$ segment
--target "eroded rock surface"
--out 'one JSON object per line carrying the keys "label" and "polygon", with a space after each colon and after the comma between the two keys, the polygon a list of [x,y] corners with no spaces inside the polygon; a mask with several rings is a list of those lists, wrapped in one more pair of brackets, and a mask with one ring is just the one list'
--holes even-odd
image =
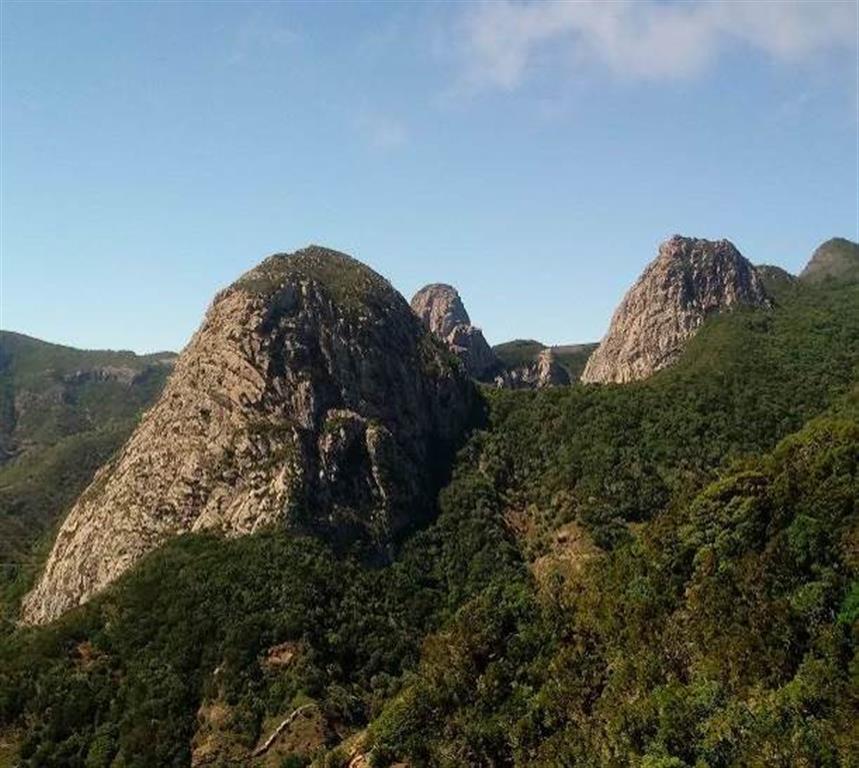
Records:
{"label": "eroded rock surface", "polygon": [[498,362],[480,329],[473,326],[457,291],[454,287],[444,284],[430,284],[418,291],[412,299],[411,307],[426,328],[445,344],[462,362],[470,376],[480,380],[488,380],[498,367]]}
{"label": "eroded rock surface", "polygon": [[61,528],[40,580],[23,602],[22,619],[40,624],[89,599],[151,550],[182,532],[209,530],[240,536],[277,523],[339,541],[361,539],[383,552],[392,535],[432,509],[437,468],[466,428],[474,401],[474,387],[441,346],[427,334],[403,298],[379,275],[346,255],[313,246],[293,254],[272,256],[216,296],[201,326],[179,358],[159,401],[145,416],[126,445],[77,501]]}
{"label": "eroded rock surface", "polygon": [[661,245],[658,255],[629,290],[614,314],[608,332],[589,359],[582,376],[584,382],[624,382],[644,378],[674,362],[705,319],[711,315],[741,305],[765,307],[771,305],[760,278],[752,266],[728,240],[709,241],[676,235]]}
{"label": "eroded rock surface", "polygon": [[529,364],[525,364],[506,370],[495,378],[495,383],[498,387],[516,389],[540,389],[552,386],[567,386],[572,382],[567,371],[558,361],[554,352],[551,348],[545,348],[539,352],[535,361]]}

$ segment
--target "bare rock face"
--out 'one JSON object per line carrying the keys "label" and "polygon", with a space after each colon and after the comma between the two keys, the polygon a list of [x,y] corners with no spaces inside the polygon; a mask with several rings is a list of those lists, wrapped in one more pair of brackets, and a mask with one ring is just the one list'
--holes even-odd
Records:
{"label": "bare rock face", "polygon": [[545,348],[539,352],[537,358],[533,363],[509,369],[498,375],[495,380],[495,385],[501,388],[522,389],[540,389],[553,386],[568,386],[571,382],[568,372],[557,360],[554,351],[550,348]]}
{"label": "bare rock face", "polygon": [[473,326],[456,289],[447,284],[430,284],[418,291],[412,299],[411,304],[412,309],[427,329],[447,345],[450,350],[460,359],[469,375],[479,380],[487,380],[498,367],[498,362],[480,329]]}
{"label": "bare rock face", "polygon": [[41,579],[23,602],[22,619],[28,623],[45,623],[100,591],[149,551],[182,532],[208,530],[239,536],[276,523],[339,541],[363,540],[383,553],[392,535],[432,509],[438,464],[464,432],[475,400],[475,388],[437,342],[426,333],[404,299],[379,275],[346,255],[313,246],[293,254],[272,256],[216,296],[201,326],[179,358],[161,397],[114,460],[100,470],[62,525]]}
{"label": "bare rock face", "polygon": [[728,240],[710,241],[676,235],[660,246],[659,253],[628,292],[615,312],[608,332],[589,359],[581,378],[585,382],[624,382],[644,378],[674,362],[679,356],[685,344],[708,316],[741,305],[768,307],[770,303],[760,278],[752,266]]}

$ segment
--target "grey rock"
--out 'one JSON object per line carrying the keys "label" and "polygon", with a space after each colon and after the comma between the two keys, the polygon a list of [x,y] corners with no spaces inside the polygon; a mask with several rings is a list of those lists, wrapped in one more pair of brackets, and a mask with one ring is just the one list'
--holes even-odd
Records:
{"label": "grey rock", "polygon": [[687,342],[710,315],[739,306],[769,307],[771,302],[755,269],[728,240],[709,241],[676,235],[660,246],[658,255],[629,290],[615,312],[606,335],[589,359],[582,376],[584,382],[624,382],[644,378],[676,361]]}
{"label": "grey rock", "polygon": [[552,386],[567,386],[571,384],[571,380],[567,371],[557,360],[554,351],[550,348],[545,348],[538,353],[536,360],[532,363],[515,367],[504,371],[495,378],[495,385],[501,388],[520,389],[540,389]]}
{"label": "grey rock", "polygon": [[207,530],[234,537],[278,524],[338,541],[360,539],[384,554],[394,534],[431,512],[439,458],[447,455],[467,428],[476,394],[472,384],[439,343],[427,334],[403,298],[378,274],[344,254],[313,246],[293,254],[272,256],[216,296],[200,328],[180,356],[160,398],[113,461],[101,469],[64,521],[39,581],[22,603],[23,622],[44,624],[99,592],[151,550],[180,533]]}
{"label": "grey rock", "polygon": [[443,342],[460,359],[469,375],[479,380],[488,380],[500,365],[480,329],[472,326],[469,316],[456,289],[448,284],[429,284],[417,292],[411,302],[412,309],[427,329]]}

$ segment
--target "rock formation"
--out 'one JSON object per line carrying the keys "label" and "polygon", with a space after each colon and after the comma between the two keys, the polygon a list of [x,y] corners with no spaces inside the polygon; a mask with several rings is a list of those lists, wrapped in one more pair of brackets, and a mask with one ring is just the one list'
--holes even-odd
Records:
{"label": "rock formation", "polygon": [[814,252],[809,262],[800,274],[800,280],[809,283],[819,282],[827,278],[842,279],[852,279],[859,278],[859,244],[843,238],[832,238],[819,246]]}
{"label": "rock formation", "polygon": [[41,578],[22,604],[22,620],[28,623],[45,623],[100,591],[148,552],[182,532],[210,530],[239,536],[276,523],[339,541],[359,539],[383,553],[392,535],[431,511],[440,463],[465,430],[475,399],[475,388],[438,343],[427,334],[403,298],[379,275],[346,255],[313,246],[293,254],[272,256],[216,296],[202,324],[179,359],[161,397],[113,461],[101,469],[63,523]]}
{"label": "rock formation", "polygon": [[557,361],[555,353],[551,348],[545,348],[537,354],[536,360],[529,364],[524,364],[505,370],[495,378],[495,385],[502,388],[521,389],[540,389],[551,386],[567,386],[572,382],[566,369]]}
{"label": "rock formation", "polygon": [[685,344],[708,316],[741,305],[765,307],[771,304],[755,269],[728,240],[710,241],[676,235],[661,245],[657,256],[627,293],[614,314],[608,332],[589,359],[582,376],[584,382],[624,382],[644,378],[674,362],[679,356]]}
{"label": "rock formation", "polygon": [[456,289],[447,284],[430,284],[418,291],[412,299],[411,306],[413,310],[427,329],[446,344],[451,351],[460,359],[469,375],[479,380],[488,380],[498,367],[498,362],[479,328],[473,326]]}

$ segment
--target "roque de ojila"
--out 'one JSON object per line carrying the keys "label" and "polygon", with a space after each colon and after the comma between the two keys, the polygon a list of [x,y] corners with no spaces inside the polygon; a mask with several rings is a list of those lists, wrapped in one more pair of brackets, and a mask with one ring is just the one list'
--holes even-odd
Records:
{"label": "roque de ojila", "polygon": [[0,768],[859,768],[859,123],[856,113],[859,0],[462,0],[454,2],[264,0],[0,3]]}
{"label": "roque de ojila", "polygon": [[217,296],[198,331],[180,356],[161,397],[114,460],[100,471],[65,519],[38,583],[22,604],[22,619],[32,623],[45,622],[92,596],[166,539],[188,531],[214,530],[230,535],[247,534],[274,523],[321,532],[334,539],[365,538],[383,550],[401,529],[428,516],[438,465],[463,433],[474,399],[471,385],[422,328],[401,296],[382,278],[350,257],[313,245],[292,255],[273,255]]}
{"label": "roque de ojila", "polygon": [[766,307],[770,302],[754,268],[728,240],[710,241],[676,235],[661,245],[657,256],[627,293],[613,316],[609,330],[589,360],[582,375],[583,382],[625,382],[646,377],[674,362],[685,344],[708,316],[737,306]]}

